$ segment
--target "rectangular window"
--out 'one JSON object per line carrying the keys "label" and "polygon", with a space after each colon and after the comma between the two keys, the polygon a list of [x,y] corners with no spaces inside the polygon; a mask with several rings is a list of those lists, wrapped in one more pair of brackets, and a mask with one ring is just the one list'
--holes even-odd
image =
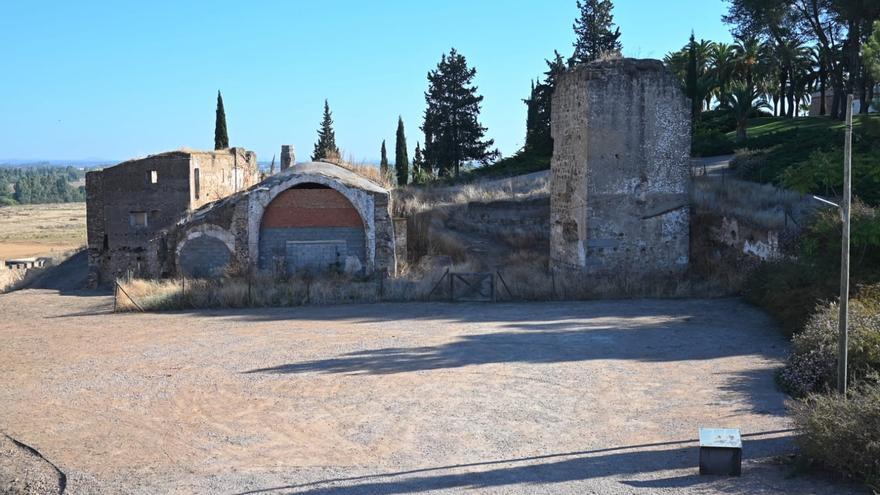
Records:
{"label": "rectangular window", "polygon": [[157,170],[149,170],[147,179],[149,184],[157,184],[158,182],[158,174]]}
{"label": "rectangular window", "polygon": [[148,225],[148,216],[147,212],[130,212],[130,226],[134,228],[146,228]]}
{"label": "rectangular window", "polygon": [[200,169],[196,168],[194,170],[194,195],[195,199],[199,199],[200,195]]}

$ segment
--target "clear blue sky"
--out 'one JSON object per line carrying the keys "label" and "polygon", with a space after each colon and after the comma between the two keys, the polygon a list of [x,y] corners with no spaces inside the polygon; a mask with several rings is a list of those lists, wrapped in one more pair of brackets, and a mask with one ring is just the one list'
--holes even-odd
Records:
{"label": "clear blue sky", "polygon": [[[576,14],[575,0],[446,0],[439,2],[392,0],[371,2],[340,0],[303,1],[120,2],[116,1],[9,1],[0,6],[0,56],[5,70],[0,80],[0,159],[123,159],[183,147],[212,148],[216,90],[223,91],[231,145],[254,149],[262,162],[280,151],[280,144],[295,144],[299,161],[307,158],[312,148],[325,96],[334,114],[338,145],[357,160],[376,160],[383,138],[392,151],[398,114],[404,118],[410,149],[419,140],[427,73],[453,45],[478,71],[476,82],[484,99],[482,121],[505,156],[516,151],[523,143],[525,108],[520,100],[528,95],[530,80],[540,75],[554,49],[570,55],[573,36],[571,25]],[[615,0],[615,21],[620,25],[625,56],[661,58],[667,52],[682,46],[693,28],[699,38],[731,40],[728,29],[719,19],[726,8],[724,0]]]}

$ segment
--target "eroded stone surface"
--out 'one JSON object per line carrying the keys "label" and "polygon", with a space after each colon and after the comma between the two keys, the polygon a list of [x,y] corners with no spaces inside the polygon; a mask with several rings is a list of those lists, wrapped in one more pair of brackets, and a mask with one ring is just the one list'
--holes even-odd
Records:
{"label": "eroded stone surface", "polygon": [[676,81],[659,60],[619,59],[588,64],[562,76],[553,99],[553,123],[554,153],[551,170],[551,263],[556,270],[579,271],[627,286],[646,285],[659,277],[676,276],[686,270],[689,259],[689,203],[690,173],[689,166],[690,132],[689,106]]}

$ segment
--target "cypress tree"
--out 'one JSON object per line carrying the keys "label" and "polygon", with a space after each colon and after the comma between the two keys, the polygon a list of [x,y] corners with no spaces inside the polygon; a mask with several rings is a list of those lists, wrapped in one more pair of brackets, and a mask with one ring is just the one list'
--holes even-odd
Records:
{"label": "cypress tree", "polygon": [[698,81],[696,54],[696,43],[693,31],[689,39],[688,51],[688,61],[686,71],[686,96],[691,99],[692,113],[692,123],[696,124],[700,114],[702,104],[701,99],[697,97],[697,79]]}
{"label": "cypress tree", "polygon": [[524,100],[528,108],[526,137],[524,150],[546,155],[552,155],[553,149],[553,140],[551,134],[552,95],[555,90],[558,78],[566,69],[566,62],[558,51],[554,51],[554,59],[545,61],[548,67],[544,80],[537,85],[533,84],[529,99]]}
{"label": "cypress tree", "polygon": [[412,174],[412,179],[411,179],[413,183],[420,183],[425,180],[423,155],[420,146],[420,144],[417,140],[417,144],[415,148],[411,174]]}
{"label": "cypress tree", "polygon": [[399,186],[403,186],[407,184],[409,171],[409,161],[404,126],[402,121],[402,117],[399,117],[398,125],[396,135],[395,162],[395,166],[397,178],[397,182]]}
{"label": "cypress tree", "polygon": [[427,106],[422,127],[425,137],[424,157],[427,171],[437,171],[439,175],[458,175],[462,164],[475,161],[488,164],[501,154],[496,150],[490,152],[489,148],[494,144],[494,140],[483,140],[486,129],[479,122],[480,107],[483,97],[477,94],[477,89],[472,83],[477,71],[468,67],[465,57],[452,48],[448,55],[444,53],[436,69],[428,73],[429,86],[425,96]]}
{"label": "cypress tree", "polygon": [[387,154],[385,141],[383,139],[381,147],[380,170],[383,177],[387,177],[389,170],[389,163],[387,158]]}
{"label": "cypress tree", "polygon": [[226,119],[224,106],[221,93],[218,89],[215,126],[215,139],[214,150],[220,150],[229,148],[229,141],[227,131]]}
{"label": "cypress tree", "polygon": [[330,159],[339,158],[339,151],[336,145],[335,138],[335,134],[333,126],[332,114],[329,107],[328,101],[325,99],[322,122],[318,131],[318,140],[315,144],[311,159],[317,161],[324,159]]}
{"label": "cypress tree", "polygon": [[573,58],[576,63],[586,63],[597,59],[606,54],[619,52],[622,46],[619,40],[621,34],[619,28],[614,26],[612,13],[613,5],[612,0],[577,0],[577,6],[580,13],[573,26],[576,36],[575,47]]}

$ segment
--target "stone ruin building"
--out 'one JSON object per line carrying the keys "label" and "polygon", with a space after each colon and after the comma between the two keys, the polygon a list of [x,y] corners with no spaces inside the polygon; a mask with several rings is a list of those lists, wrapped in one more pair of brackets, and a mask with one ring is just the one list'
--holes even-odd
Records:
{"label": "stone ruin building", "polygon": [[391,218],[389,191],[341,166],[320,162],[295,164],[293,146],[282,147],[281,172],[261,180],[255,154],[236,148],[211,152],[170,152],[135,160],[86,175],[90,284],[108,283],[128,273],[147,278],[182,276],[206,278],[262,271],[287,274],[336,270],[359,274],[396,271],[398,251],[406,249],[400,232],[395,239],[395,225]]}
{"label": "stone ruin building", "polygon": [[552,103],[552,134],[554,142],[550,184],[551,196],[551,268],[557,271],[589,275],[584,280],[602,280],[626,286],[674,277],[686,271],[689,262],[690,192],[690,106],[677,81],[659,60],[616,59],[591,63],[561,75]]}

